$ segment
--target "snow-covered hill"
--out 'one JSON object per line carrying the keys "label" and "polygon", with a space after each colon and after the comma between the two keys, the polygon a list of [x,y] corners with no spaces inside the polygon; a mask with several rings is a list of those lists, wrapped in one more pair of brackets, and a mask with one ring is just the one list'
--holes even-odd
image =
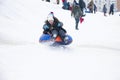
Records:
{"label": "snow-covered hill", "polygon": [[[104,17],[102,13],[100,12],[95,13],[97,14],[86,14],[85,21],[81,24],[79,24],[79,30],[75,30],[75,24],[74,19],[75,18],[71,17],[70,11],[64,10],[61,7],[61,5],[59,5],[38,0],[1,0],[0,3],[0,80],[89,80],[119,80],[120,78],[120,34],[120,26],[119,28],[120,22],[120,18],[119,13],[115,13],[115,15],[111,16]],[[73,43],[69,45],[67,49],[59,48],[51,48],[47,46],[43,45],[38,42],[43,30],[42,29],[43,24],[46,19],[48,14],[52,10],[57,18],[64,23],[63,27],[67,30],[68,34],[72,36],[73,38]]]}

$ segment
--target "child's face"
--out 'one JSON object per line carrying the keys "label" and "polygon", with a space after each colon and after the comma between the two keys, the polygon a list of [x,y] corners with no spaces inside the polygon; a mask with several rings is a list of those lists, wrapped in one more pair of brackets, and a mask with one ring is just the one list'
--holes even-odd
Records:
{"label": "child's face", "polygon": [[54,21],[55,20],[49,20],[48,22],[52,25]]}

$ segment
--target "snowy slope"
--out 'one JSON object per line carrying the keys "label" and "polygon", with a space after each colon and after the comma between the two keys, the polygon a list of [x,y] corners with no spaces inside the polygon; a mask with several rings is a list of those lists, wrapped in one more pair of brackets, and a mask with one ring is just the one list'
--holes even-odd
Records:
{"label": "snowy slope", "polygon": [[[70,11],[65,10],[61,9],[61,5],[58,5],[38,0],[1,0],[0,3],[0,80],[89,80],[119,80],[120,78],[120,34],[120,26],[119,28],[120,22],[120,17],[118,13],[115,13],[115,15],[111,16],[104,17],[102,13],[98,12],[96,13],[98,14],[86,14],[85,21],[81,24],[79,24],[79,30],[75,30],[75,27],[74,18],[70,16]],[[65,23],[63,27],[67,30],[68,34],[72,36],[73,38],[73,43],[69,45],[67,49],[60,48],[51,48],[47,46],[40,44],[38,41],[42,33],[42,27],[47,16],[50,11],[53,11],[56,17],[58,17],[61,22]]]}

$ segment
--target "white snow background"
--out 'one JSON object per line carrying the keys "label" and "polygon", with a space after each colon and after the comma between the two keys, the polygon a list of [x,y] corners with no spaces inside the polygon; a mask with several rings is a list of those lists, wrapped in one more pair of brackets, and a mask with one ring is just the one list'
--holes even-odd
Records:
{"label": "white snow background", "polygon": [[[120,80],[120,18],[119,13],[115,13],[112,17],[112,15],[105,17],[104,18],[103,13],[99,12],[95,14],[88,14],[88,12],[84,18],[86,20],[81,24],[79,24],[79,30],[75,30],[75,23],[74,19],[71,15],[70,11],[66,10],[62,10],[61,5],[54,4],[39,0],[0,0],[0,80]],[[43,29],[42,29],[44,22],[46,19],[50,11],[53,11],[55,16],[61,21],[63,22],[64,26],[63,26],[67,31],[68,34],[72,36],[73,40],[72,44],[68,45],[66,49],[60,48],[51,48],[45,45],[39,43],[39,39],[42,34]]]}

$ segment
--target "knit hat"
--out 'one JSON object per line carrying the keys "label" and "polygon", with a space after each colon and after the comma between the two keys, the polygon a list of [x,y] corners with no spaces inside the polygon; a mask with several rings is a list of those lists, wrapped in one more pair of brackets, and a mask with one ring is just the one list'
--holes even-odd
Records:
{"label": "knit hat", "polygon": [[54,16],[52,12],[50,12],[47,17],[47,19],[48,21],[53,20],[54,20],[53,16]]}

